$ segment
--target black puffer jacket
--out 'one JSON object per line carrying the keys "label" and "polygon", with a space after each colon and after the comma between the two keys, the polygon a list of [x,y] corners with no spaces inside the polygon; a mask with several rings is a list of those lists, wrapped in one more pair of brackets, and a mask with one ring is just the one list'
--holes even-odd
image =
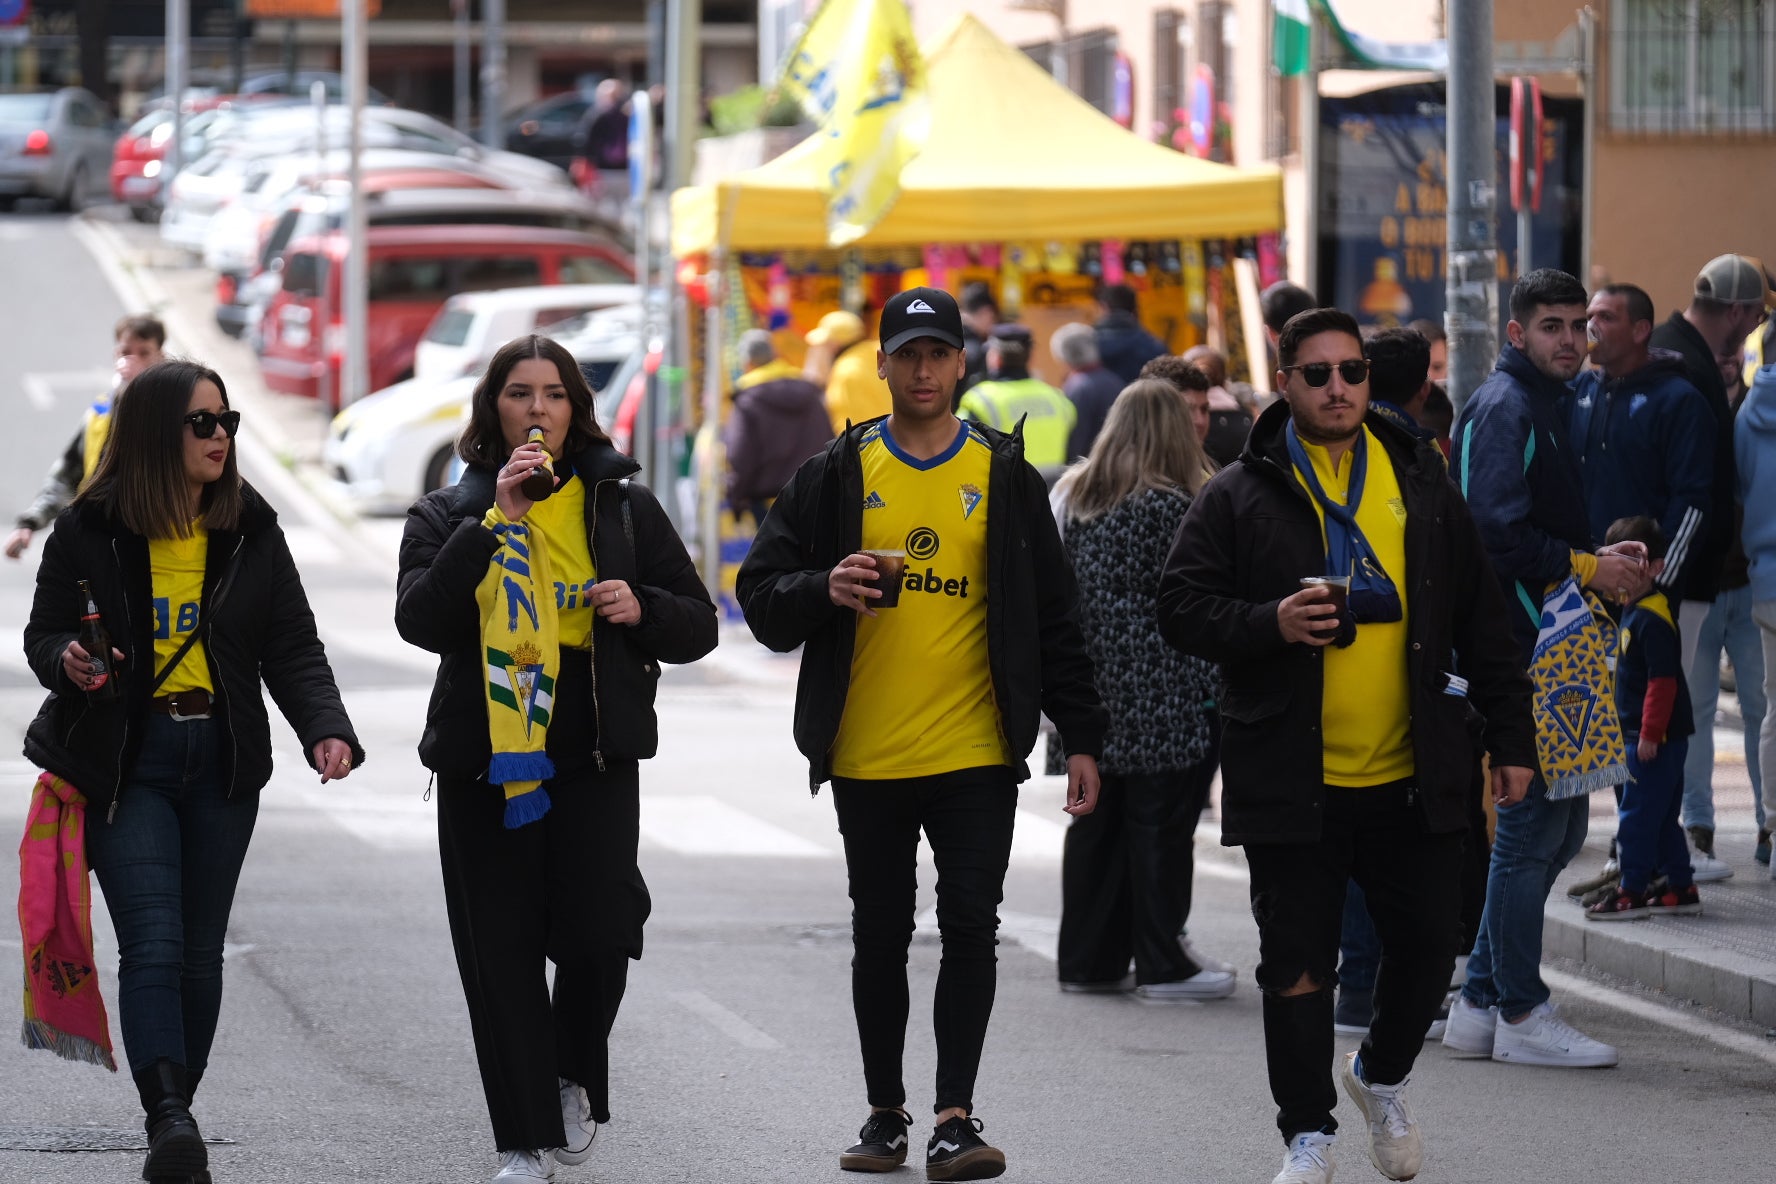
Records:
{"label": "black puffer jacket", "polygon": [[[1317,842],[1323,804],[1322,649],[1283,641],[1276,616],[1279,602],[1299,590],[1299,577],[1325,569],[1324,544],[1316,511],[1293,472],[1282,434],[1289,406],[1280,401],[1260,415],[1239,462],[1219,472],[1195,499],[1173,544],[1159,587],[1159,632],[1177,649],[1220,664],[1224,678],[1222,827],[1224,844]],[[1530,682],[1516,656],[1502,594],[1468,508],[1449,479],[1439,452],[1373,413],[1366,424],[1388,451],[1407,511],[1405,576],[1397,583],[1408,604],[1408,667],[1416,797],[1429,830],[1447,834],[1467,827],[1477,759],[1469,728],[1470,705],[1485,719],[1485,743],[1495,765],[1536,768]],[[1466,699],[1444,693],[1447,673],[1459,673],[1470,685]]]}
{"label": "black puffer jacket", "polygon": [[[155,665],[153,592],[148,543],[93,504],[77,503],[62,514],[43,552],[30,621],[25,630],[25,653],[40,682],[51,692],[26,734],[24,752],[28,760],[74,784],[95,808],[110,809],[137,758]],[[296,733],[311,764],[314,744],[336,737],[352,745],[354,766],[365,759],[341,699],[296,569],[275,513],[251,487],[243,487],[244,504],[238,531],[210,531],[202,596],[210,618],[202,639],[222,723],[231,742],[226,752],[230,794],[257,793],[271,777],[272,751],[261,679]],[[83,605],[77,584],[87,579],[115,647],[128,655],[120,670],[123,697],[110,702],[92,701],[66,678],[61,662],[68,643],[77,639]],[[226,577],[226,590],[218,603],[216,591]]]}
{"label": "black puffer jacket", "polygon": [[[647,759],[656,753],[659,732],[653,707],[661,663],[686,664],[707,655],[717,644],[716,610],[662,506],[644,486],[628,485],[633,547],[624,528],[620,484],[640,466],[605,443],[572,458],[573,471],[585,482],[588,536],[597,578],[627,581],[642,604],[642,619],[633,626],[614,625],[595,617],[590,663],[563,658],[548,741],[559,772],[586,758],[592,761]],[[477,589],[499,544],[482,522],[496,495],[494,471],[470,466],[457,486],[429,493],[411,507],[401,546],[395,622],[407,642],[442,656],[419,749],[423,764],[442,775],[483,777],[491,758]]]}
{"label": "black puffer jacket", "polygon": [[[1101,755],[1108,718],[1097,691],[1077,616],[1077,587],[1050,510],[1041,475],[1024,459],[1022,437],[969,423],[992,449],[989,477],[987,638],[991,681],[1019,781],[1030,775],[1025,761],[1037,738],[1040,714],[1045,712],[1058,728],[1067,754]],[[810,786],[815,790],[832,775],[830,751],[843,717],[856,641],[857,612],[833,604],[826,585],[832,568],[861,547],[864,489],[858,444],[872,420],[853,426],[800,468],[779,496],[757,534],[738,575],[737,592],[749,627],[761,644],[783,653],[804,645],[793,724],[797,746],[810,762]]]}

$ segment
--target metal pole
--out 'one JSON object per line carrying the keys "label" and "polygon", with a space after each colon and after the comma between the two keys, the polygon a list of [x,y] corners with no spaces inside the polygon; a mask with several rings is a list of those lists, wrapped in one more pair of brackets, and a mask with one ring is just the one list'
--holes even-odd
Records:
{"label": "metal pole", "polygon": [[647,0],[646,15],[648,30],[648,51],[646,71],[646,86],[664,83],[666,48],[666,9],[665,0]]}
{"label": "metal pole", "polygon": [[1601,100],[1598,75],[1598,35],[1596,15],[1590,8],[1583,8],[1578,12],[1583,42],[1582,93],[1584,98],[1582,168],[1581,242],[1579,279],[1588,289],[1592,283],[1591,275],[1596,182],[1595,161],[1596,142],[1601,124],[1599,108]]}
{"label": "metal pole", "polygon": [[[644,89],[631,97],[631,131],[628,151],[635,224],[635,273],[642,299],[641,338],[648,350],[661,335],[652,294],[651,271],[651,213],[652,127],[651,100]],[[643,481],[666,501],[665,475],[659,436],[664,417],[659,406],[661,385],[657,373],[643,377],[647,388],[634,440],[635,458],[643,465]]]}
{"label": "metal pole", "polygon": [[367,99],[367,29],[366,0],[343,0],[345,85],[349,109],[349,150],[348,247],[344,275],[344,299],[345,345],[339,400],[342,407],[369,393],[369,372],[367,350],[367,291],[368,285],[367,210],[363,196],[361,171],[363,113]]}
{"label": "metal pole", "polygon": [[694,162],[694,149],[701,120],[701,48],[702,0],[668,0],[666,80],[666,132],[665,188],[668,193],[690,183]]}
{"label": "metal pole", "polygon": [[1449,348],[1449,395],[1457,412],[1490,371],[1497,350],[1498,292],[1495,83],[1493,69],[1493,0],[1450,0],[1448,102],[1448,253],[1446,326]]}
{"label": "metal pole", "polygon": [[[317,79],[311,83],[310,95],[315,117],[316,135],[315,141],[316,170],[312,191],[325,194],[327,170],[327,136],[326,132],[327,90],[325,81]],[[311,326],[311,330],[321,333],[323,364],[320,374],[317,396],[319,404],[324,408],[333,406],[333,387],[331,366],[327,359],[326,336],[332,323],[331,276],[324,276],[320,285],[321,297],[320,323],[318,327]]]}
{"label": "metal pole", "polygon": [[454,19],[454,104],[453,124],[457,131],[472,136],[471,95],[471,44],[472,34],[468,0],[452,0]]}
{"label": "metal pole", "polygon": [[188,0],[167,0],[165,11],[165,45],[164,49],[167,92],[172,105],[172,132],[163,160],[160,192],[164,198],[183,164],[182,155],[184,124],[183,97],[188,85],[189,14]]}
{"label": "metal pole", "polygon": [[1308,61],[1306,72],[1300,77],[1300,154],[1306,194],[1304,205],[1302,258],[1302,274],[1295,279],[1317,295],[1320,288],[1319,266],[1320,204],[1322,176],[1322,158],[1320,134],[1321,109],[1319,87],[1320,65],[1324,47],[1324,33],[1319,17],[1310,8]]}
{"label": "metal pole", "polygon": [[483,0],[483,26],[484,42],[481,74],[482,86],[482,142],[491,149],[502,149],[504,145],[503,131],[504,90],[506,70],[505,17],[506,7],[505,0]]}

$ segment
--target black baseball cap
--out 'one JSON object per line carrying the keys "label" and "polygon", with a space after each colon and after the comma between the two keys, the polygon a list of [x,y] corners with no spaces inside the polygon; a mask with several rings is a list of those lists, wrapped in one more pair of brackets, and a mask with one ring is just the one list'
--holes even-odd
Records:
{"label": "black baseball cap", "polygon": [[891,354],[910,341],[923,337],[935,338],[957,349],[963,348],[962,321],[957,302],[949,293],[937,288],[922,286],[901,292],[890,298],[882,310],[879,327],[882,352]]}

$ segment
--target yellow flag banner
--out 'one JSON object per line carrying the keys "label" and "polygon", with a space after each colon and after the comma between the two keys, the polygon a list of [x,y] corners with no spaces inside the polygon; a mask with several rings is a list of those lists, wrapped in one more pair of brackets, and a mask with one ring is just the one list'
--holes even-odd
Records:
{"label": "yellow flag banner", "polygon": [[926,70],[915,39],[908,10],[902,0],[825,0],[789,59],[779,88],[799,102],[819,127],[827,203],[827,237],[830,246],[843,246],[862,237],[886,215],[898,195],[901,169],[924,147],[930,120]]}

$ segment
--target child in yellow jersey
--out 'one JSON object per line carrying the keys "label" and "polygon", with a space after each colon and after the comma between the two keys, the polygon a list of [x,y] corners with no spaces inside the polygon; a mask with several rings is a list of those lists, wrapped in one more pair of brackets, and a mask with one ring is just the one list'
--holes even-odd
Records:
{"label": "child in yellow jersey", "polygon": [[907,1159],[909,1124],[901,1061],[908,1015],[907,954],[914,919],[908,872],[923,832],[936,862],[943,955],[937,982],[935,1128],[925,1148],[925,1174],[931,1180],[984,1179],[1004,1172],[1005,1154],[981,1139],[973,1092],[994,995],[996,912],[1009,857],[1018,783],[1026,778],[1041,708],[1056,722],[1068,755],[1068,813],[1089,813],[1095,806],[1106,713],[1100,704],[1074,610],[1076,594],[1039,474],[1025,458],[1021,438],[961,422],[951,411],[965,364],[960,311],[948,292],[918,287],[890,298],[882,313],[876,368],[892,396],[892,414],[855,426],[801,467],[766,517],[740,572],[736,590],[755,636],[778,651],[805,644],[795,732],[816,789],[829,778],[845,848],[853,908],[853,984],[869,1113],[856,1142],[839,1155],[845,1170],[886,1171]]}

